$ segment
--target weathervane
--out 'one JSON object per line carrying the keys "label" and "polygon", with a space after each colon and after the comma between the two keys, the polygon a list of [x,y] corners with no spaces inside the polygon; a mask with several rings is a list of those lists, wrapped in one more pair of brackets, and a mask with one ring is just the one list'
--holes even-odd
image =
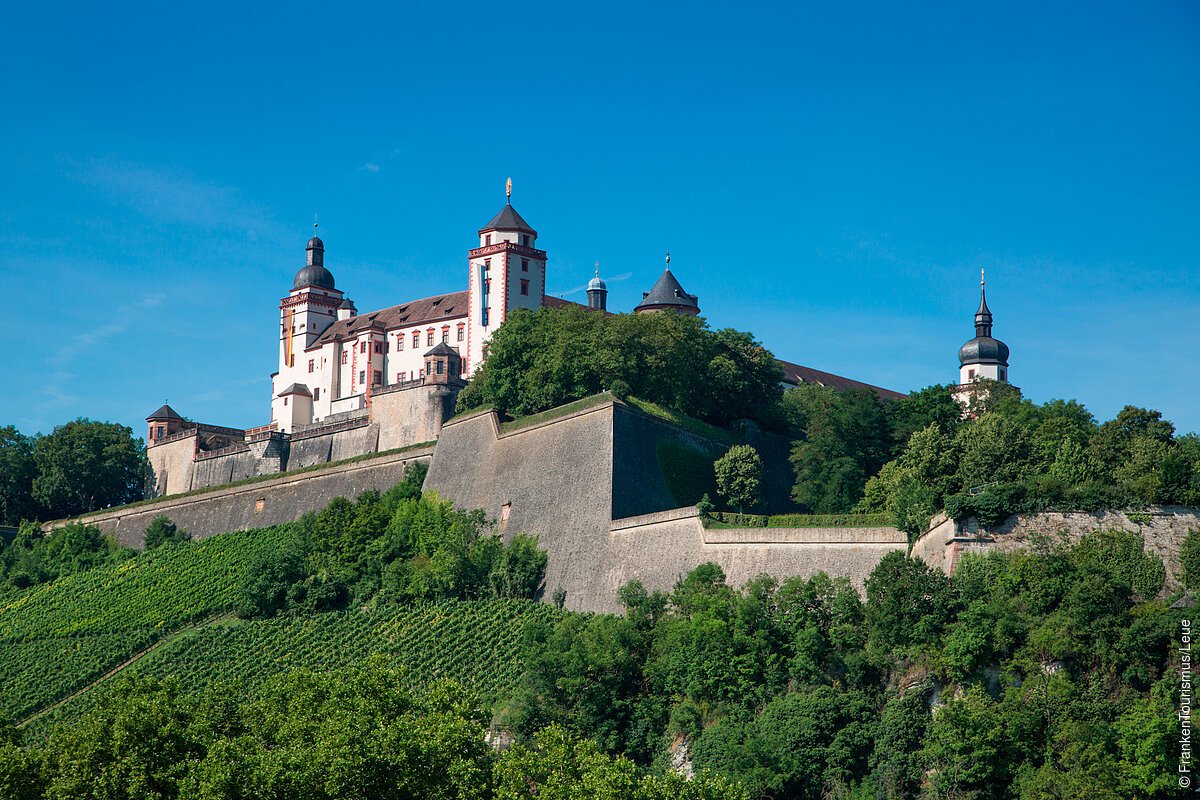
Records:
{"label": "weathervane", "polygon": [[512,180],[510,176],[506,182],[506,198],[511,202],[512,186]]}

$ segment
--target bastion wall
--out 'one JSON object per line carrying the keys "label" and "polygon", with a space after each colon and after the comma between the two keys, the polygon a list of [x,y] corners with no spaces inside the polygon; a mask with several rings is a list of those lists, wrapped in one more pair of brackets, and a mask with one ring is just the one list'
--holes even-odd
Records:
{"label": "bastion wall", "polygon": [[965,553],[986,553],[993,550],[1008,551],[1029,548],[1040,543],[1072,543],[1097,530],[1125,530],[1143,537],[1146,551],[1155,554],[1163,560],[1167,575],[1163,592],[1168,595],[1181,587],[1181,569],[1178,558],[1184,539],[1190,529],[1200,530],[1200,509],[1174,506],[1162,506],[1140,512],[1111,510],[1096,512],[1045,512],[1015,515],[993,528],[983,528],[973,517],[958,523],[941,513],[934,517],[928,530],[913,543],[912,555],[949,574],[953,574]]}
{"label": "bastion wall", "polygon": [[[377,457],[305,472],[282,473],[276,478],[211,490],[196,495],[164,498],[153,502],[88,514],[73,520],[97,526],[124,546],[142,548],[145,530],[156,516],[165,516],[196,539],[202,539],[218,533],[270,526],[295,520],[310,511],[319,510],[337,496],[352,498],[369,489],[385,490],[399,482],[407,465],[417,461],[429,462],[433,445],[424,445],[398,453],[382,454]],[[64,526],[68,519],[46,524],[51,528]]]}

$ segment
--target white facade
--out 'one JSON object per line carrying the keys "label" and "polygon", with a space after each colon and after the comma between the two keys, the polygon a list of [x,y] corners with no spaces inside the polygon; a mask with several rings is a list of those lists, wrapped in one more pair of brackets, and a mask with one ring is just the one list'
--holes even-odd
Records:
{"label": "white facade", "polygon": [[424,380],[424,353],[444,341],[462,356],[464,378],[485,359],[487,341],[513,308],[539,309],[545,304],[546,253],[535,248],[537,235],[508,204],[479,234],[479,247],[468,251],[467,291],[418,300],[364,314],[355,314],[323,265],[324,245],[316,238],[310,241],[308,264],[296,276],[293,289],[280,303],[279,371],[272,378],[272,424],[284,432],[323,422],[333,415],[364,409],[369,404],[371,387]]}
{"label": "white facade", "polygon": [[992,363],[972,363],[961,365],[960,370],[959,384],[966,384],[981,379],[989,379],[1008,383],[1007,367]]}

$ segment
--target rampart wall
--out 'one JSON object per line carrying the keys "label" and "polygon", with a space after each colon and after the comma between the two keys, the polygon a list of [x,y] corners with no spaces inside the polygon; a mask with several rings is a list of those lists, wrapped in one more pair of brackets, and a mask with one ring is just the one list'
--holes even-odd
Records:
{"label": "rampart wall", "polygon": [[704,561],[719,563],[732,583],[741,584],[765,572],[781,579],[791,575],[811,576],[819,571],[846,576],[858,587],[886,552],[907,549],[906,535],[892,528],[848,529],[763,529],[705,530],[692,507],[680,508],[660,461],[664,443],[718,456],[725,445],[642,413],[621,403],[611,401],[521,429],[502,431],[492,411],[452,420],[442,429],[425,485],[464,508],[481,508],[499,521],[506,538],[520,532],[536,535],[549,556],[545,594],[564,589],[568,608],[592,611],[618,611],[617,589],[630,579],[640,579],[649,590],[670,590],[679,578]]}
{"label": "rampart wall", "polygon": [[1180,587],[1179,552],[1189,529],[1200,529],[1200,509],[1166,505],[1143,512],[1104,511],[1100,512],[1045,512],[1015,515],[994,528],[984,530],[974,518],[958,523],[942,514],[935,516],[928,531],[913,543],[912,555],[952,575],[964,553],[985,553],[992,550],[1008,551],[1028,548],[1038,540],[1073,542],[1094,531],[1105,529],[1125,530],[1142,535],[1147,550],[1163,559],[1167,574],[1164,592],[1169,593]]}
{"label": "rampart wall", "polygon": [[[310,511],[320,509],[337,496],[352,498],[369,489],[385,490],[399,482],[407,465],[415,461],[428,461],[433,451],[431,444],[396,453],[382,454],[376,457],[304,472],[282,473],[276,478],[211,490],[197,495],[163,498],[153,502],[88,514],[75,520],[97,526],[125,546],[141,548],[145,529],[155,517],[164,515],[195,538],[202,539],[217,533],[269,526],[291,521]],[[46,524],[51,528],[63,526],[67,519]]]}

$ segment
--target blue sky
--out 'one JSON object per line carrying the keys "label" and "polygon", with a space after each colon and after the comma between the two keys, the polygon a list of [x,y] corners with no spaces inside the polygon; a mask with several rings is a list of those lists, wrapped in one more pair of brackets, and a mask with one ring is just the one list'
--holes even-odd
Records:
{"label": "blue sky", "polygon": [[268,421],[278,311],[318,212],[330,269],[363,311],[464,287],[474,233],[504,203],[504,178],[514,178],[514,202],[550,254],[549,290],[577,300],[597,258],[610,287],[610,308],[629,310],[661,272],[663,251],[714,326],[749,329],[781,358],[903,391],[957,380],[956,348],[971,335],[980,266],[987,268],[996,335],[1011,345],[1011,377],[1031,399],[1078,398],[1105,420],[1127,403],[1159,408],[1183,431],[1200,430],[1195,322],[1200,306],[1200,4],[1135,3],[1009,4],[395,4],[335,10],[330,4],[7,4],[0,21],[0,273],[9,303],[0,319],[0,421],[34,433],[79,416],[123,422],[143,434],[143,417],[166,399],[186,416],[218,424],[249,427]]}

